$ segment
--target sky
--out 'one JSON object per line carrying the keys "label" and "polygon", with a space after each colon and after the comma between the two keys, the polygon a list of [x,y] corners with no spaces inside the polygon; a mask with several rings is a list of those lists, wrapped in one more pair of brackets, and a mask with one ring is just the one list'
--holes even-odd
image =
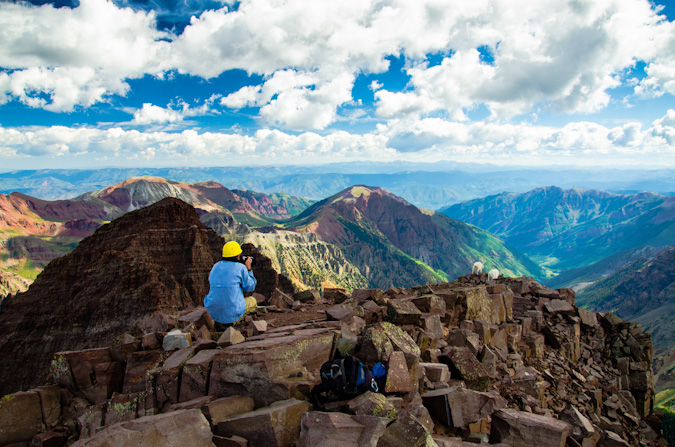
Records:
{"label": "sky", "polygon": [[311,164],[360,161],[471,162],[510,166],[675,167],[675,0],[654,3],[644,0],[132,0],[34,0],[30,2],[0,1],[0,171],[23,169]]}

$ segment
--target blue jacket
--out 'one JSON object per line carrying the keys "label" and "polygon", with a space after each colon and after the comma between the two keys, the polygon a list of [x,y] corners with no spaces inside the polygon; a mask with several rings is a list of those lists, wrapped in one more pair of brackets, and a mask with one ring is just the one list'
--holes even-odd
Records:
{"label": "blue jacket", "polygon": [[225,261],[219,261],[213,267],[209,276],[210,290],[208,294],[204,299],[204,305],[208,312],[217,322],[225,324],[236,322],[244,315],[245,309],[245,304],[243,292],[250,292],[254,291],[257,281],[252,272],[247,270],[245,265],[237,262]]}

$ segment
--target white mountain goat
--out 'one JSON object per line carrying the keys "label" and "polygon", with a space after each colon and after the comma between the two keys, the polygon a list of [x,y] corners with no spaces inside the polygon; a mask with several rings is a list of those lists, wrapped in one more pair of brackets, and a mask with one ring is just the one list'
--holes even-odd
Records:
{"label": "white mountain goat", "polygon": [[482,262],[478,261],[473,264],[472,270],[472,274],[480,274],[483,272],[484,266]]}
{"label": "white mountain goat", "polygon": [[499,275],[499,270],[497,269],[493,269],[488,272],[488,280],[494,280],[498,279]]}

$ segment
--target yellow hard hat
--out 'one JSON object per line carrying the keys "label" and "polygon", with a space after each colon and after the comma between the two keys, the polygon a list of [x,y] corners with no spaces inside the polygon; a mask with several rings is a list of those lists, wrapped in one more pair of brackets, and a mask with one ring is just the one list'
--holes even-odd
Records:
{"label": "yellow hard hat", "polygon": [[241,246],[235,241],[229,241],[223,246],[222,255],[223,258],[227,258],[234,257],[242,253]]}

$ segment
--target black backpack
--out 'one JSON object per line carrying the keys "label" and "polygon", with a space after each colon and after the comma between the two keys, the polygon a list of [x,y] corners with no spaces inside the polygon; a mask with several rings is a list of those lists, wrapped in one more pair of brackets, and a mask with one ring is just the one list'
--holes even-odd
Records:
{"label": "black backpack", "polygon": [[367,391],[378,392],[378,385],[369,367],[361,362],[358,358],[351,356],[347,356],[344,358],[336,359],[325,363],[320,367],[320,372],[322,383],[312,388],[311,392],[314,403],[321,407],[327,402],[351,398]]}

